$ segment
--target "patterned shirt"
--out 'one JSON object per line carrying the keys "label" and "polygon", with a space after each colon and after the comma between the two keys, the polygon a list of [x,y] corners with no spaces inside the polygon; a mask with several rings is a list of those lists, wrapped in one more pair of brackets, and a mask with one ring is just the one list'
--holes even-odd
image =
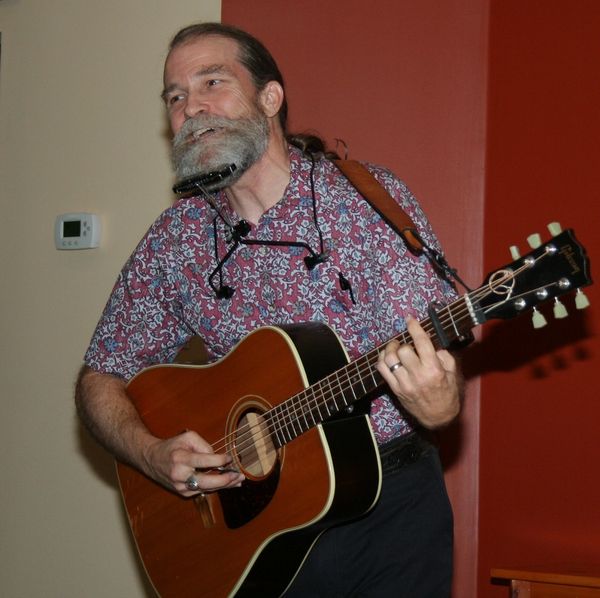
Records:
{"label": "patterned shirt", "polygon": [[[222,192],[214,199],[222,217],[204,199],[196,197],[180,199],[155,221],[121,271],[85,356],[85,362],[95,370],[129,379],[148,365],[170,362],[192,335],[201,335],[212,357],[221,358],[248,333],[260,326],[320,320],[334,329],[353,359],[405,330],[405,316],[425,317],[430,302],[447,303],[456,296],[453,288],[436,274],[426,257],[412,255],[399,235],[391,229],[332,163],[324,159],[317,162],[314,172],[315,210],[310,179],[311,163],[297,148],[290,148],[290,181],[281,200],[262,215],[257,225],[252,225],[246,239],[304,242],[318,254],[320,245],[315,215],[329,258],[309,271],[303,259],[308,253],[303,247],[251,245],[240,245],[222,266],[222,282],[236,290],[230,299],[218,298],[208,279],[232,244],[225,221],[235,224],[240,221]],[[412,218],[426,243],[438,249],[438,242],[416,200],[404,184],[386,169],[367,165],[371,172]],[[371,420],[379,444],[409,432],[413,427],[394,400],[385,395],[372,401]],[[340,272],[350,284],[351,292],[340,285]],[[219,275],[212,281],[218,286]]]}

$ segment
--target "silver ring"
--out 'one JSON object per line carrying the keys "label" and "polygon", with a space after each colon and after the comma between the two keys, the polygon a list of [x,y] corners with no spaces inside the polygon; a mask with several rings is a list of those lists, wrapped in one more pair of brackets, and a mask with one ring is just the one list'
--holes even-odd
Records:
{"label": "silver ring", "polygon": [[394,373],[393,372],[402,366],[401,362],[399,361],[389,367],[390,372]]}
{"label": "silver ring", "polygon": [[186,488],[190,491],[198,491],[200,488],[198,480],[192,475],[191,475],[186,479],[185,484]]}

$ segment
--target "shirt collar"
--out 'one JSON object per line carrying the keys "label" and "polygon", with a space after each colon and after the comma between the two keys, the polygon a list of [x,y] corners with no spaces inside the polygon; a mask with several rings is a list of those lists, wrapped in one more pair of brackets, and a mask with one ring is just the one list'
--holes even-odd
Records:
{"label": "shirt collar", "polygon": [[[278,202],[263,214],[260,219],[259,224],[266,219],[271,220],[278,220],[285,219],[291,210],[296,207],[302,194],[303,171],[309,174],[310,170],[310,161],[305,157],[300,149],[289,144],[290,172],[290,178],[281,198]],[[231,207],[224,191],[220,191],[215,198],[220,210],[228,216],[232,223],[237,223],[240,219],[237,214]]]}

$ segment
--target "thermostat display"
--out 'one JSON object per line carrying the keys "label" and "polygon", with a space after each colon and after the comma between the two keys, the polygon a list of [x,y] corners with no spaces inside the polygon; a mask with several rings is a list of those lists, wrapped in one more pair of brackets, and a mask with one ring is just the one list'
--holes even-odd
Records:
{"label": "thermostat display", "polygon": [[62,250],[95,248],[99,246],[100,234],[100,222],[97,215],[88,213],[70,213],[57,216],[55,224],[55,247]]}

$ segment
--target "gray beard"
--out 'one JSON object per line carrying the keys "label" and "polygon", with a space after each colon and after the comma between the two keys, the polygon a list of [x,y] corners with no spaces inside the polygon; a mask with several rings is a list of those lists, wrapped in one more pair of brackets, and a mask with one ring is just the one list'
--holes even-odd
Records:
{"label": "gray beard", "polygon": [[[205,185],[206,191],[214,191],[232,184],[265,153],[268,144],[269,130],[267,118],[257,110],[254,116],[248,118],[232,119],[202,114],[185,122],[173,140],[172,147],[172,161],[177,182],[194,177],[198,177],[222,170],[234,163],[235,171],[222,180]],[[214,132],[203,133],[199,138],[190,140],[194,133],[205,129],[214,129]]]}

